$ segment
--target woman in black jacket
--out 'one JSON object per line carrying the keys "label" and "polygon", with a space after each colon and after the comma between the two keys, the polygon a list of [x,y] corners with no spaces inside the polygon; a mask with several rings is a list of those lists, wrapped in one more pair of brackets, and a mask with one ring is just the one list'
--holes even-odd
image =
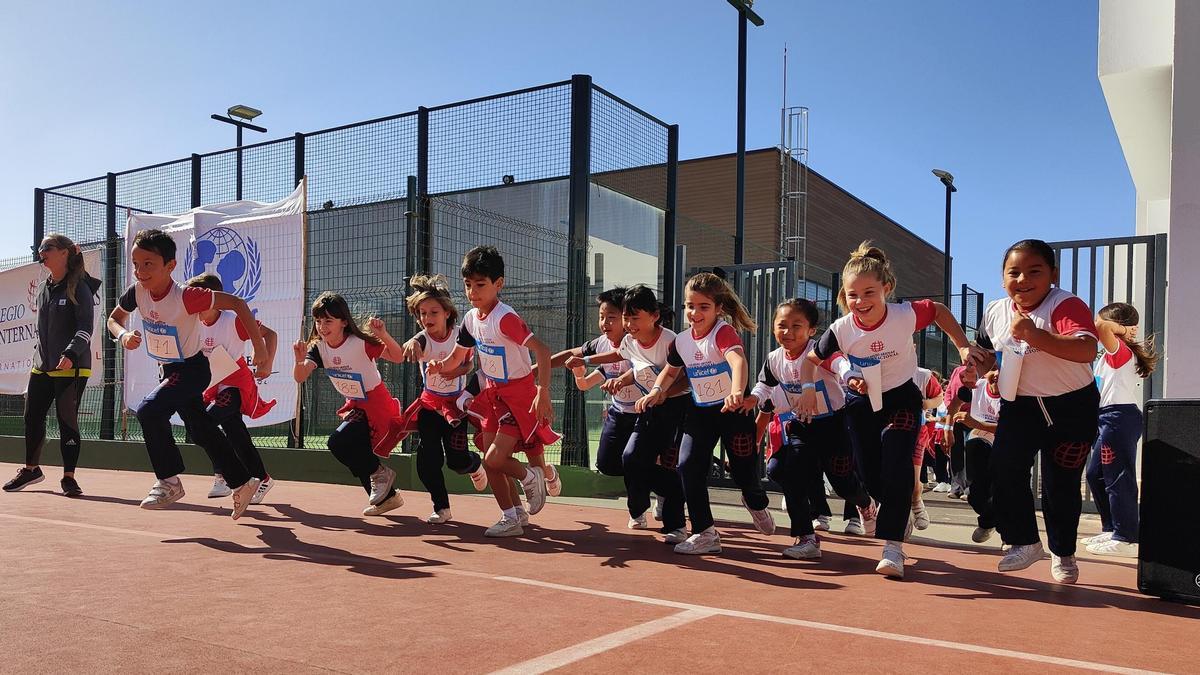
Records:
{"label": "woman in black jacket", "polygon": [[63,461],[62,493],[72,498],[84,494],[73,476],[80,452],[78,409],[92,366],[91,336],[94,316],[94,299],[101,282],[86,273],[80,248],[64,235],[51,234],[42,241],[37,253],[50,276],[40,286],[37,298],[38,312],[38,334],[35,361],[29,380],[24,415],[26,450],[26,464],[2,489],[11,492],[42,481],[44,476],[39,464],[46,433],[46,419],[51,403],[55,404],[60,433],[60,445]]}

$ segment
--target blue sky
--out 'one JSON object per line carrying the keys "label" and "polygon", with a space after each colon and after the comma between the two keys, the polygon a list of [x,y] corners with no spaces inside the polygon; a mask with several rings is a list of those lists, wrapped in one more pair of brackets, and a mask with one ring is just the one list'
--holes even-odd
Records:
{"label": "blue sky", "polygon": [[[152,2],[58,2],[9,4],[0,31],[0,223],[0,258],[27,253],[32,223],[32,189],[232,146],[232,129],[207,118],[236,102],[260,107],[271,138],[590,73],[596,82],[669,122],[680,123],[682,159],[735,150],[736,17],[726,0],[492,1],[433,2],[250,2],[224,6]],[[810,107],[811,166],[940,248],[945,193],[929,169],[940,166],[954,172],[959,189],[954,204],[955,284],[966,282],[995,298],[1002,249],[1017,238],[1075,239],[1132,234],[1134,192],[1096,76],[1097,3],[1093,1],[976,3],[951,0],[823,2],[792,0],[760,0],[755,7],[768,23],[750,30],[748,148],[778,144],[783,45],[789,45],[789,103]]]}

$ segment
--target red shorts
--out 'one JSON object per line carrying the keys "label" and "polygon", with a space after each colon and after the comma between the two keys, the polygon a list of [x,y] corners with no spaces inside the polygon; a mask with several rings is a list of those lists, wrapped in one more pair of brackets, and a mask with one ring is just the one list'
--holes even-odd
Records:
{"label": "red shorts", "polygon": [[505,383],[492,383],[476,396],[470,407],[474,410],[482,410],[482,416],[480,424],[482,431],[503,434],[516,438],[522,442],[539,442],[544,445],[556,442],[561,438],[552,428],[531,411],[537,391],[532,374],[523,378]]}

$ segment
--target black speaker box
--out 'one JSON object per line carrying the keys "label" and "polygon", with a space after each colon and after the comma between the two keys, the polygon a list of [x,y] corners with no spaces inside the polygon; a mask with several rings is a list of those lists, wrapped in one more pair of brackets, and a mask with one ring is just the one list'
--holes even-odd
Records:
{"label": "black speaker box", "polygon": [[1200,491],[1200,399],[1155,399],[1145,406],[1145,430],[1143,443],[1138,572],[1138,588],[1143,593],[1190,604],[1200,604],[1200,521],[1195,510],[1197,495]]}

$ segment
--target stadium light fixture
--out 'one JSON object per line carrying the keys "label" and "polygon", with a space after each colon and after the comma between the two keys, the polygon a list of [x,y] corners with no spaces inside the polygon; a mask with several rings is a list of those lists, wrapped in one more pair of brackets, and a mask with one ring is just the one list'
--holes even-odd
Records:
{"label": "stadium light fixture", "polygon": [[236,199],[240,201],[242,197],[242,160],[243,128],[266,134],[267,128],[250,123],[250,121],[261,115],[263,111],[241,104],[227,108],[227,116],[212,114],[211,119],[232,125],[236,127]]}
{"label": "stadium light fixture", "polygon": [[231,117],[238,118],[247,121],[252,121],[257,117],[261,115],[262,111],[243,104],[238,104],[227,109],[227,114]]}
{"label": "stadium light fixture", "polygon": [[[951,246],[951,210],[952,194],[958,190],[953,184],[954,178],[950,172],[936,168],[931,171],[941,182],[945,187],[945,229],[944,252],[944,270],[943,303],[949,308],[951,301],[951,277],[952,273]],[[941,372],[946,373],[948,369],[949,349],[947,340],[943,340],[942,347]]]}

